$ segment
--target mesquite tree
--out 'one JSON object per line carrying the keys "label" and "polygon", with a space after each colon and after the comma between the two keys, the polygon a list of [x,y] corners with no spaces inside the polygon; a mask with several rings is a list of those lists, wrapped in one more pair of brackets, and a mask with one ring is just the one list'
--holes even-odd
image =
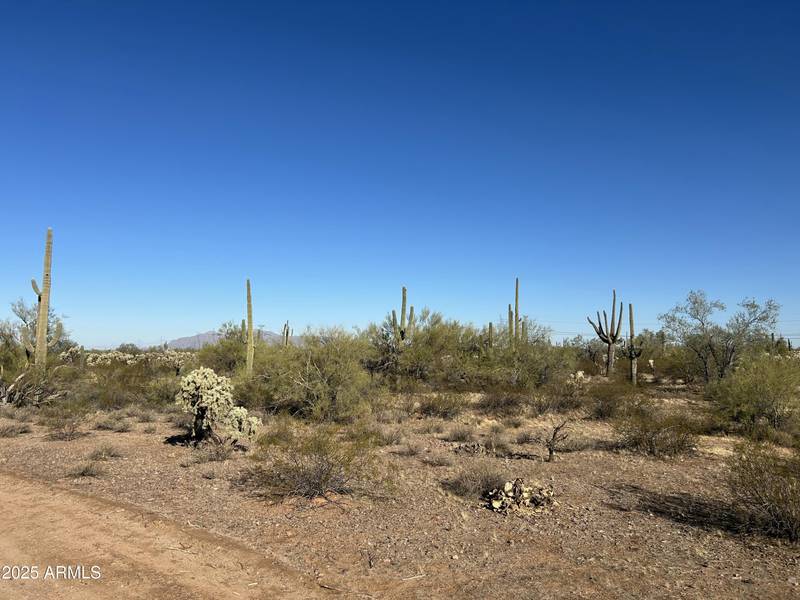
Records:
{"label": "mesquite tree", "polygon": [[600,340],[607,345],[606,376],[609,377],[613,372],[614,365],[616,344],[619,340],[622,317],[623,306],[620,302],[619,317],[619,322],[617,322],[616,303],[616,291],[613,290],[611,323],[609,328],[607,313],[604,309],[603,314],[603,319],[601,322],[599,310],[597,313],[597,325],[588,316],[587,319],[592,326]]}

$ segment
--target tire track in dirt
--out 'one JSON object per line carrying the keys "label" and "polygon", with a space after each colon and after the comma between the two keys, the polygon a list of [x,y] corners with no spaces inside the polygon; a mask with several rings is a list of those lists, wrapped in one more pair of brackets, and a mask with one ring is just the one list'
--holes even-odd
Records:
{"label": "tire track in dirt", "polygon": [[[0,597],[23,600],[132,599],[214,599],[313,598],[333,596],[311,579],[231,539],[179,524],[128,504],[86,495],[51,484],[34,481],[6,472],[0,472],[0,565],[38,565],[38,580],[0,580]],[[92,564],[100,567],[101,579],[44,580],[45,569],[59,565],[83,565],[88,578]]]}

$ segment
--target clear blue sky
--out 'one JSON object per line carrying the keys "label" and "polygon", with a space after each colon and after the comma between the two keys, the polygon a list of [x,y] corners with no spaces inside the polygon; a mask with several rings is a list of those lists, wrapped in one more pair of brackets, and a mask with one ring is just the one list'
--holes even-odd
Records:
{"label": "clear blue sky", "polygon": [[656,317],[696,287],[733,305],[744,296],[773,297],[783,305],[781,331],[800,332],[797,232],[800,213],[800,10],[797,2],[285,2],[283,6],[260,2],[4,2],[0,24],[0,201],[4,223],[0,317],[11,315],[7,304],[21,296],[32,301],[29,277],[40,277],[45,229],[54,227],[53,304],[79,343],[103,347],[124,341],[153,342],[207,330],[244,314],[244,279],[253,279],[256,321],[275,331],[288,318],[298,331],[308,325],[364,325],[400,303],[400,285],[408,285],[410,301],[477,324],[503,316],[517,275],[522,279],[522,311],[561,332],[589,332],[584,316],[609,305],[611,287],[638,307],[640,326],[657,326]]}

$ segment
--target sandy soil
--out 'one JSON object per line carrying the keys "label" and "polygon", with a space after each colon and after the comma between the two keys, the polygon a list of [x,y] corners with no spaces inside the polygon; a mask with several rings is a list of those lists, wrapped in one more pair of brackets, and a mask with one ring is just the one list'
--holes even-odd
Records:
{"label": "sandy soil", "polygon": [[[0,565],[39,566],[36,580],[0,580],[0,597],[20,599],[65,599],[171,598],[175,599],[268,598],[310,598],[328,595],[315,582],[232,540],[197,529],[182,526],[127,503],[92,497],[51,484],[44,484],[6,473],[0,473],[0,504],[3,508],[0,530]],[[83,566],[81,579],[46,577],[48,566]],[[99,566],[98,578],[93,580],[91,566]]]}
{"label": "sandy soil", "polygon": [[[88,435],[72,441],[48,441],[45,428],[31,423],[32,432],[0,440],[1,560],[45,565],[62,562],[101,565],[104,578],[99,582],[39,582],[29,585],[0,581],[0,598],[94,598],[162,598],[311,597],[327,594],[343,598],[589,598],[598,599],[637,598],[800,598],[800,546],[748,531],[731,507],[727,493],[725,460],[736,440],[723,437],[703,437],[695,454],[666,461],[610,449],[614,432],[607,423],[579,420],[571,424],[571,448],[551,463],[542,462],[538,444],[513,444],[511,456],[477,456],[458,451],[459,444],[445,439],[453,421],[433,429],[431,419],[411,418],[386,427],[400,429],[400,442],[379,449],[388,487],[376,484],[379,494],[338,499],[333,502],[269,501],[240,482],[254,462],[241,452],[222,462],[197,462],[197,450],[165,442],[178,431],[163,418],[148,424],[132,422],[132,431],[117,433],[84,427]],[[479,498],[461,498],[447,491],[446,481],[481,460],[516,478],[553,484],[559,505],[549,513],[500,516],[488,510]],[[78,478],[71,474],[97,448],[112,444],[122,456],[102,462],[101,476]],[[472,426],[482,442],[499,421],[471,411],[456,418],[459,424]],[[521,431],[544,431],[553,417],[539,417],[506,429],[510,441]],[[668,398],[665,402],[691,406],[697,399]]]}

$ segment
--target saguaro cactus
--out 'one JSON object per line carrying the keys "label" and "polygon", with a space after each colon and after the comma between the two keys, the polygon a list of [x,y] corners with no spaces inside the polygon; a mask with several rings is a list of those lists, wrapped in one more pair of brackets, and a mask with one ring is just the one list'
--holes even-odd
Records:
{"label": "saguaro cactus", "polygon": [[59,340],[63,331],[61,323],[57,322],[55,330],[50,340],[48,338],[49,305],[52,279],[51,269],[52,257],[52,228],[47,229],[42,282],[41,290],[35,279],[31,280],[32,288],[38,299],[38,305],[35,338],[35,347],[31,341],[27,328],[23,328],[22,332],[23,342],[29,355],[33,354],[35,366],[40,369],[45,369],[47,360],[47,349],[55,345]]}
{"label": "saguaro cactus", "polygon": [[284,347],[288,347],[291,335],[291,331],[290,329],[288,319],[284,325],[281,333],[282,343]]}
{"label": "saguaro cactus", "polygon": [[616,291],[613,289],[612,308],[612,315],[610,327],[609,326],[607,315],[605,309],[603,312],[603,321],[600,320],[600,314],[598,310],[597,315],[597,319],[598,323],[596,325],[588,316],[587,319],[592,326],[600,340],[604,342],[607,346],[606,377],[610,376],[613,372],[614,365],[616,344],[619,339],[622,318],[623,304],[620,302],[619,317],[619,322],[617,322],[616,303]]}
{"label": "saguaro cactus", "polygon": [[248,278],[246,282],[247,310],[247,326],[246,349],[246,373],[248,376],[252,375],[254,358],[254,348],[253,315],[251,289],[251,284]]}
{"label": "saguaro cactus", "polygon": [[517,276],[515,284],[515,293],[514,316],[514,339],[516,340],[519,338],[520,330],[519,298],[519,279]]}
{"label": "saguaro cactus", "polygon": [[508,329],[509,345],[513,346],[514,332],[514,317],[511,304],[508,304]]}
{"label": "saguaro cactus", "polygon": [[392,309],[392,324],[395,340],[398,343],[408,338],[413,331],[414,325],[414,307],[411,305],[408,313],[408,320],[406,320],[407,296],[407,291],[406,287],[402,287],[402,298],[400,322],[398,323],[396,311]]}
{"label": "saguaro cactus", "polygon": [[627,350],[630,361],[630,371],[631,381],[634,386],[637,386],[638,374],[638,358],[641,356],[642,352],[641,348],[636,348],[635,343],[634,314],[633,306],[629,302],[629,342]]}
{"label": "saguaro cactus", "polygon": [[489,321],[488,328],[488,348],[492,349],[493,345],[493,323]]}

